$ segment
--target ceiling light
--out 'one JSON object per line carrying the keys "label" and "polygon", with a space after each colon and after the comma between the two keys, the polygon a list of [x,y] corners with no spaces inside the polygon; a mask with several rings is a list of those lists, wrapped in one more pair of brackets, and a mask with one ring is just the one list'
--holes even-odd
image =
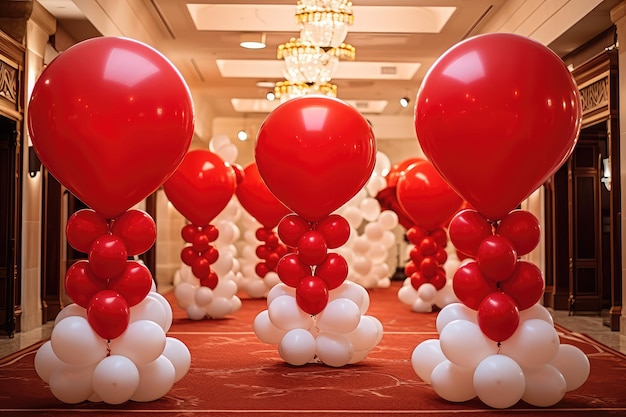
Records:
{"label": "ceiling light", "polygon": [[317,45],[327,47],[336,47],[343,43],[348,33],[348,26],[353,25],[354,19],[351,7],[351,2],[347,0],[298,0],[296,18],[301,28],[300,37],[304,40],[309,41]]}
{"label": "ceiling light", "polygon": [[336,47],[330,48],[321,47],[309,42],[292,38],[289,42],[279,45],[277,53],[278,59],[284,59],[285,63],[284,77],[292,83],[317,83],[321,84],[328,83],[332,78],[337,69],[340,58],[354,60],[355,56],[355,48],[347,44],[342,44]]}
{"label": "ceiling light", "polygon": [[265,33],[245,33],[240,36],[240,46],[247,49],[262,49],[266,47],[265,39],[266,37]]}
{"label": "ceiling light", "polygon": [[248,135],[246,131],[242,129],[243,130],[238,131],[237,134],[237,138],[241,141],[245,141],[248,139]]}
{"label": "ceiling light", "polygon": [[411,100],[407,97],[402,97],[400,100],[400,105],[404,108],[405,108],[409,105],[410,101]]}
{"label": "ceiling light", "polygon": [[329,83],[320,84],[310,83],[311,84],[303,83],[292,83],[288,81],[276,82],[275,93],[276,97],[282,102],[298,97],[311,94],[319,94],[331,97],[337,97],[337,86]]}
{"label": "ceiling light", "polygon": [[276,97],[274,92],[270,91],[269,90],[266,94],[266,99],[269,101],[273,101]]}

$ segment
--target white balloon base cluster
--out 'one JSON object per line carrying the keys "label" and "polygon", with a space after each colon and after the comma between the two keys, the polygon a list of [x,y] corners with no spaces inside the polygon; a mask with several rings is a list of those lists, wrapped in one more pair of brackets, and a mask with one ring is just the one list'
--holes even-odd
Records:
{"label": "white balloon base cluster", "polygon": [[313,317],[300,309],[295,299],[295,289],[281,283],[272,288],[267,297],[268,308],[257,315],[254,321],[254,330],[257,337],[265,343],[277,345],[279,354],[284,361],[292,365],[300,366],[310,363],[319,363],[334,367],[338,367],[359,362],[365,358],[369,353],[382,339],[383,327],[377,318],[365,314],[369,307],[370,299],[366,289],[358,284],[347,280],[336,289],[329,290],[329,301],[323,311]]}
{"label": "white balloon base cluster", "polygon": [[189,319],[194,320],[201,320],[206,318],[219,319],[236,312],[242,307],[242,300],[236,295],[238,292],[238,287],[235,279],[235,275],[232,271],[219,278],[217,286],[213,289],[200,285],[200,280],[194,276],[189,266],[183,264],[180,269],[179,273],[180,281],[175,285],[174,294],[178,305],[185,310]]}
{"label": "white balloon base cluster", "polygon": [[561,344],[550,313],[539,304],[520,312],[520,323],[514,335],[499,344],[484,336],[477,323],[477,312],[461,303],[453,303],[443,308],[437,318],[438,339],[430,339],[419,344],[413,351],[411,360],[413,368],[420,378],[430,384],[439,396],[451,402],[464,402],[477,397],[488,406],[500,409],[511,407],[521,400],[533,406],[548,407],[558,403],[566,393],[580,387],[588,379],[590,367],[588,358],[580,349],[572,345]]}
{"label": "white balloon base cluster", "polygon": [[34,361],[35,369],[40,378],[48,384],[53,395],[62,402],[73,404],[85,401],[119,404],[129,401],[146,402],[158,399],[165,395],[189,370],[191,358],[188,348],[178,339],[165,336],[172,322],[172,308],[164,297],[153,291],[140,303],[130,308],[130,321],[128,327],[118,338],[108,341],[99,336],[89,325],[86,309],[74,304],[68,305],[57,315],[50,340],[43,344],[37,352]]}

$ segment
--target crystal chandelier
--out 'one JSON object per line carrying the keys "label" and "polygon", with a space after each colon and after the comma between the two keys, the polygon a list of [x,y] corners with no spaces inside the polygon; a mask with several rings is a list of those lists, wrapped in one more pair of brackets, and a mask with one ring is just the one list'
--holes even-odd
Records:
{"label": "crystal chandelier", "polygon": [[298,0],[296,18],[300,26],[300,39],[293,38],[288,42],[278,46],[277,58],[284,60],[285,66],[283,74],[287,81],[278,83],[275,88],[275,96],[282,101],[308,94],[321,94],[336,97],[337,86],[329,83],[338,68],[340,58],[353,60],[355,56],[355,48],[343,42],[347,35],[349,25],[353,24],[352,5],[350,1],[344,0]]}
{"label": "crystal chandelier", "polygon": [[297,5],[296,19],[301,28],[300,39],[305,40],[317,45],[324,46],[337,47],[343,43],[348,33],[348,26],[353,25],[354,19],[351,7],[352,5],[350,1],[342,0],[300,0]]}

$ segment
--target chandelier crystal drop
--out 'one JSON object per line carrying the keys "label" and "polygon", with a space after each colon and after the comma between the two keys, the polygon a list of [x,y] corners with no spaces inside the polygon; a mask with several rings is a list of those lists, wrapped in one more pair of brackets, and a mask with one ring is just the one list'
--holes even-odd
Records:
{"label": "chandelier crystal drop", "polygon": [[340,58],[354,59],[355,51],[352,46],[344,44],[334,48],[323,48],[309,42],[305,42],[291,38],[290,42],[280,45],[278,49],[277,57],[284,60],[285,64],[285,68],[283,74],[287,80],[293,83],[319,83],[323,84],[329,82],[332,78],[338,67]]}
{"label": "chandelier crystal drop", "polygon": [[317,83],[293,83],[289,81],[282,82],[277,82],[274,90],[276,98],[278,98],[281,103],[294,98],[314,94],[318,94],[335,98],[337,94],[337,86],[333,84],[329,83],[315,84]]}

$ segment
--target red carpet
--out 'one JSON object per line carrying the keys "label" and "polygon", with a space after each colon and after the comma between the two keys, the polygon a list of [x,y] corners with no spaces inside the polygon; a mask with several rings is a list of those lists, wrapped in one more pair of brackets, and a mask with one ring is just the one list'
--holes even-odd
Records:
{"label": "red carpet", "polygon": [[172,294],[166,295],[173,305],[174,321],[169,334],[185,343],[192,354],[191,369],[183,379],[177,382],[167,395],[150,403],[127,402],[120,405],[97,403],[65,404],[54,398],[46,384],[36,374],[33,363],[36,346],[0,361],[0,414],[8,416],[170,416],[185,417],[197,415],[231,416],[235,415],[262,416],[306,415],[311,416],[384,415],[465,416],[492,415],[537,416],[626,416],[626,357],[587,337],[558,327],[561,342],[577,346],[587,354],[591,365],[590,376],[582,387],[567,393],[557,405],[541,409],[521,402],[508,409],[492,409],[477,399],[462,403],[451,403],[439,397],[430,386],[419,379],[412,368],[410,360],[413,349],[423,340],[436,338],[435,313],[427,314],[414,313],[397,299],[398,281],[390,288],[370,291],[371,303],[367,314],[377,317],[383,324],[385,333],[382,340],[366,359],[354,365],[337,368],[314,364],[297,367],[286,364],[278,354],[276,346],[266,344],[258,340],[252,329],[253,320],[257,313],[267,308],[266,301],[242,298],[243,305],[240,311],[222,320],[191,321],[175,303]]}

